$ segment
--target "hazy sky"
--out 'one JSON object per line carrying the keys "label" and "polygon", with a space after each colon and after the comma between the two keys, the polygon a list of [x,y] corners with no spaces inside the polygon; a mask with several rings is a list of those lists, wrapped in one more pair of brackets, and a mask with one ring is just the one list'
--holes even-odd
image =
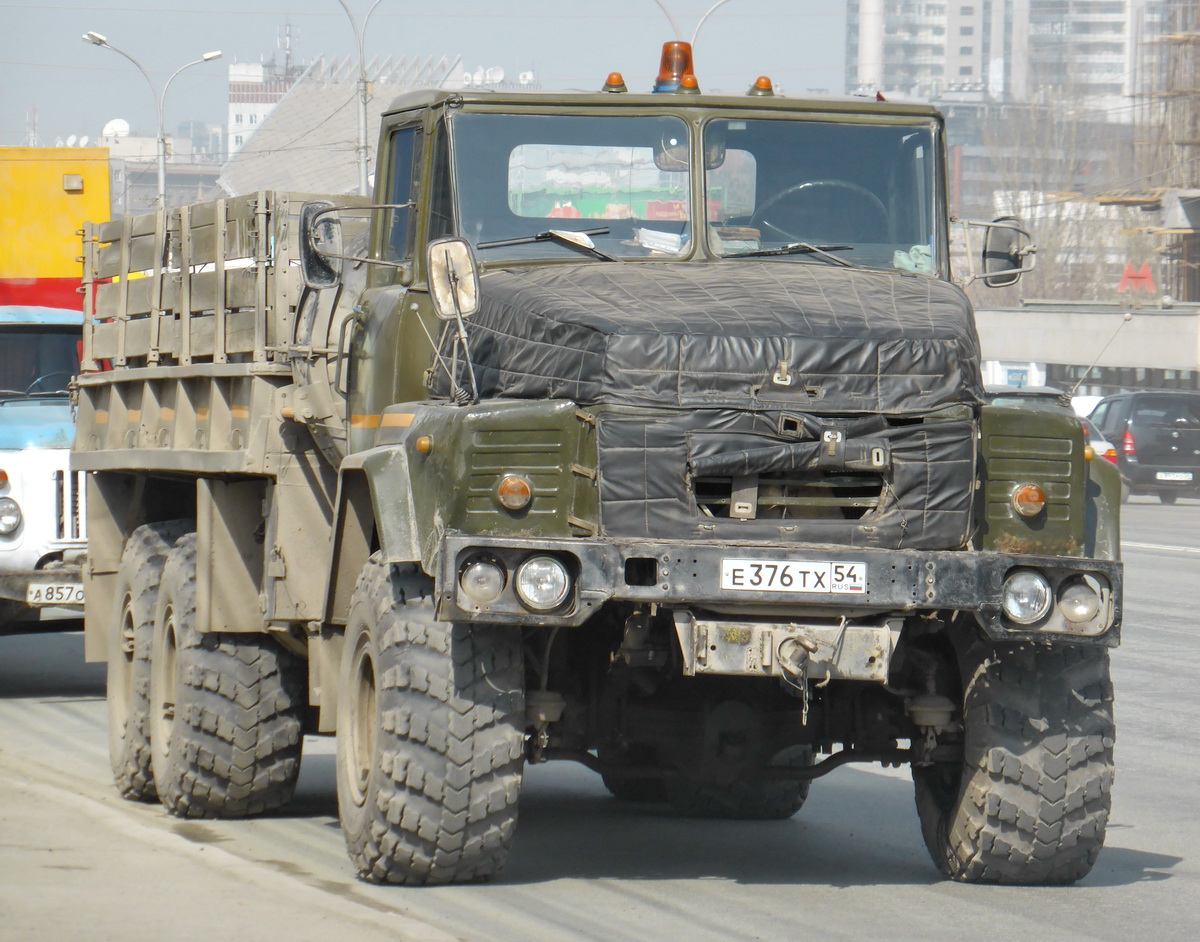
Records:
{"label": "hazy sky", "polygon": [[[271,58],[285,23],[292,26],[296,59],[355,54],[354,31],[338,0],[101,0],[0,2],[0,145],[22,144],[30,111],[36,108],[38,134],[44,146],[71,134],[96,136],[107,121],[118,116],[149,137],[156,133],[156,102],[143,76],[119,54],[82,42],[82,33],[96,31],[139,61],[159,87],[177,67],[219,48],[224,58],[192,67],[173,81],[165,100],[165,124],[169,132],[184,120],[225,123],[228,64]],[[510,76],[531,69],[545,89],[598,88],[610,70],[622,70],[632,90],[650,90],[663,41],[674,38],[669,20],[652,0],[381,0],[370,21],[365,43],[366,57],[463,56],[466,68],[501,66]],[[814,88],[841,94],[843,82],[845,0],[729,0],[706,21],[696,42],[696,69],[703,91],[742,92],[760,74],[767,74],[787,91],[799,94]],[[664,0],[687,39],[715,0]],[[373,0],[346,0],[361,22]]]}

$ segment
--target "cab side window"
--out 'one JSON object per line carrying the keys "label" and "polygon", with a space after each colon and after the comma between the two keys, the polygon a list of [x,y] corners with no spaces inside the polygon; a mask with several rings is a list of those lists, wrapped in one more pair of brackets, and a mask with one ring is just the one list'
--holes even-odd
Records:
{"label": "cab side window", "polygon": [[412,229],[416,214],[413,207],[406,205],[415,199],[419,189],[419,179],[421,130],[417,127],[407,127],[396,130],[391,136],[390,145],[391,160],[389,177],[384,201],[396,208],[386,210],[384,230],[387,234],[387,240],[383,248],[385,260],[400,261],[409,257],[413,240]]}
{"label": "cab side window", "polygon": [[438,238],[455,235],[454,217],[447,129],[442,122],[435,133],[434,150],[432,164],[432,181],[428,236],[431,241]]}

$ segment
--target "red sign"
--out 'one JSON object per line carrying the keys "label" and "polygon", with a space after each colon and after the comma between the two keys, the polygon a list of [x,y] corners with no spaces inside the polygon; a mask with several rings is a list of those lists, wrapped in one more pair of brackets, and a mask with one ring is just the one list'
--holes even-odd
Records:
{"label": "red sign", "polygon": [[1149,262],[1144,263],[1139,271],[1135,271],[1133,262],[1127,262],[1117,290],[1121,293],[1143,290],[1150,294],[1154,294],[1156,289]]}

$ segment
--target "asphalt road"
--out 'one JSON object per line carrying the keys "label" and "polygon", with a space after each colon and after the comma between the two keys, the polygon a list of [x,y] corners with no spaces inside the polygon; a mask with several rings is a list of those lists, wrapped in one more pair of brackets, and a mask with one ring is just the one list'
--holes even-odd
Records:
{"label": "asphalt road", "polygon": [[612,800],[591,772],[561,763],[528,770],[515,849],[503,877],[484,885],[415,889],[369,886],[354,879],[337,825],[331,741],[309,739],[297,799],[284,816],[241,822],[183,822],[166,816],[159,807],[120,801],[109,782],[102,666],[84,664],[79,634],[0,638],[0,939],[113,940],[289,939],[650,940],[902,939],[959,940],[979,936],[1037,940],[1192,940],[1200,923],[1200,759],[1195,748],[1200,710],[1200,647],[1191,591],[1200,581],[1200,502],[1184,501],[1171,508],[1139,497],[1125,508],[1126,613],[1123,645],[1113,656],[1117,704],[1117,781],[1107,845],[1091,875],[1075,887],[1036,889],[963,886],[938,879],[921,845],[907,772],[849,767],[815,783],[807,807],[788,823],[689,822]]}

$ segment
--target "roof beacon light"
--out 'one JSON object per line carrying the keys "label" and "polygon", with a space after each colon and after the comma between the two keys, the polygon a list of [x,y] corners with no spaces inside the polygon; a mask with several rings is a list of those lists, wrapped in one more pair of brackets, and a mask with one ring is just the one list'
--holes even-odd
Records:
{"label": "roof beacon light", "polygon": [[621,73],[614,71],[609,74],[605,83],[602,89],[603,92],[612,93],[626,93],[628,89]]}
{"label": "roof beacon light", "polygon": [[746,93],[750,96],[775,96],[772,80],[768,76],[760,75]]}
{"label": "roof beacon light", "polygon": [[699,94],[700,90],[697,79],[694,75],[689,73],[682,76],[679,83],[678,93],[683,94]]}
{"label": "roof beacon light", "polygon": [[[659,73],[655,81],[653,92],[658,93],[675,93],[681,91],[696,93],[699,89],[693,70],[692,47],[690,43],[681,41],[671,41],[663,44]],[[690,76],[693,80],[691,88],[681,88],[684,76]]]}

